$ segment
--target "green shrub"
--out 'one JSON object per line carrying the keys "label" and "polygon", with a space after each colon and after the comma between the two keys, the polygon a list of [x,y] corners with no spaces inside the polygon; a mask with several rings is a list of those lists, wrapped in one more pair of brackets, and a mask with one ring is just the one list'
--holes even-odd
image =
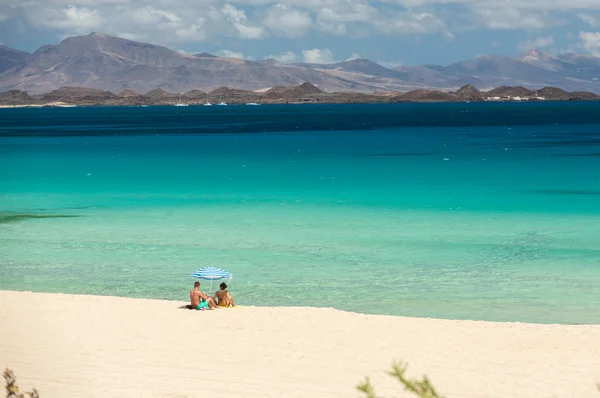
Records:
{"label": "green shrub", "polygon": [[[406,390],[411,392],[420,398],[443,398],[443,396],[439,395],[429,380],[425,375],[421,381],[414,379],[410,379],[405,376],[407,368],[407,364],[401,362],[399,363],[394,363],[392,370],[388,374],[398,379],[405,389]],[[378,398],[368,377],[364,382],[358,385],[357,389],[365,394],[367,398]]]}
{"label": "green shrub", "polygon": [[30,398],[39,398],[39,394],[35,388],[32,392],[26,392],[25,394],[19,392],[19,388],[16,382],[16,377],[13,371],[7,368],[3,374],[6,384],[6,398],[25,398],[26,393]]}
{"label": "green shrub", "polygon": [[[425,375],[421,381],[414,379],[408,379],[405,375],[407,368],[407,364],[402,362],[398,363],[394,363],[392,370],[388,374],[398,379],[405,389],[420,398],[443,398],[443,396],[439,395],[429,380]],[[376,395],[374,388],[370,382],[368,376],[365,381],[357,386],[357,389],[365,394],[366,398],[381,398]],[[600,382],[596,385],[599,392],[600,390]]]}

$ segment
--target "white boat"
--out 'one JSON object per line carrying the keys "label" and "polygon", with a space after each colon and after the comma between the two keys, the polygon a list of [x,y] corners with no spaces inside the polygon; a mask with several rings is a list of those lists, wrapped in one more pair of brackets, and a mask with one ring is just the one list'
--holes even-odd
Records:
{"label": "white boat", "polygon": [[203,105],[205,106],[211,106],[213,105],[209,102],[208,102]]}
{"label": "white boat", "polygon": [[182,95],[180,92],[179,97],[178,103],[177,103],[174,105],[180,107],[184,106],[188,106],[188,104],[184,103],[181,102],[181,95]]}
{"label": "white boat", "polygon": [[245,105],[252,106],[257,106],[261,105],[259,103],[251,102],[252,103],[248,103]]}
{"label": "white boat", "polygon": [[228,104],[226,102],[222,101],[217,104],[219,106],[227,106]]}

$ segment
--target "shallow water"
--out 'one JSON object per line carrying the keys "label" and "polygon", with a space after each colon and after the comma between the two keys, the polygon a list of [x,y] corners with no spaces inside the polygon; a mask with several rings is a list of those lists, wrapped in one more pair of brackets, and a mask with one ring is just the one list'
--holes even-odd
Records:
{"label": "shallow water", "polygon": [[184,299],[193,280],[188,275],[201,266],[211,265],[228,269],[234,274],[230,291],[243,304],[328,306],[361,312],[445,318],[556,323],[597,323],[600,310],[600,103],[545,103],[541,104],[437,104],[196,107],[0,109],[0,289],[6,289]]}

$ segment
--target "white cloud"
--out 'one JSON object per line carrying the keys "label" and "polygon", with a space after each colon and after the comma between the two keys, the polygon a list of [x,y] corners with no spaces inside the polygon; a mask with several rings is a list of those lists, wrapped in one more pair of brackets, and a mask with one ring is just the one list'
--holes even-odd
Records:
{"label": "white cloud", "polygon": [[30,22],[34,25],[40,27],[44,27],[68,31],[80,31],[97,29],[103,26],[105,21],[98,10],[86,7],[79,7],[72,5],[68,5],[67,7],[60,9],[42,10],[44,9],[33,10],[29,17]]}
{"label": "white cloud", "polygon": [[303,62],[307,63],[326,64],[334,63],[333,54],[331,50],[327,48],[321,49],[313,48],[315,49],[303,50],[302,52],[303,58]]}
{"label": "white cloud", "polygon": [[244,9],[233,4],[244,2],[236,1],[225,4],[215,0],[138,0],[134,1],[128,0],[34,0],[20,1],[12,0],[10,7],[0,0],[0,15],[14,15],[13,19],[18,22],[17,15],[22,15],[31,26],[44,31],[55,31],[57,36],[71,36],[75,34],[85,34],[96,31],[114,35],[122,35],[133,40],[146,41],[171,46],[179,46],[183,44],[206,41],[213,39],[233,37],[247,39],[259,39],[267,36],[267,30],[256,16],[250,18]]}
{"label": "white cloud", "polygon": [[204,18],[198,18],[196,22],[192,24],[185,28],[176,29],[175,33],[177,37],[185,42],[189,42],[204,41],[208,39],[208,34],[204,28],[205,20]]}
{"label": "white cloud", "polygon": [[366,24],[375,22],[379,17],[379,13],[378,9],[366,3],[358,1],[348,1],[346,2],[334,2],[335,6],[327,5],[318,10],[317,15],[317,22],[319,27],[323,30],[334,34],[343,35],[349,33],[348,25],[357,23]]}
{"label": "white cloud", "polygon": [[225,4],[221,9],[222,14],[228,19],[232,22],[233,26],[237,29],[240,37],[246,39],[259,39],[265,36],[265,31],[263,27],[259,26],[252,26],[247,23],[248,19],[246,15],[244,10],[239,9],[235,7],[230,4]]}
{"label": "white cloud", "polygon": [[592,55],[596,56],[600,56],[600,32],[579,32],[579,37],[580,41],[579,46],[585,50]]}
{"label": "white cloud", "polygon": [[242,22],[247,20],[247,18],[244,10],[238,9],[230,4],[225,4],[221,9],[222,13],[231,20],[235,22]]}
{"label": "white cloud", "polygon": [[262,39],[265,35],[265,31],[262,27],[248,26],[238,23],[234,23],[234,25],[238,31],[241,38],[248,39]]}
{"label": "white cloud", "polygon": [[534,49],[538,49],[554,45],[554,40],[552,36],[546,36],[544,37],[540,37],[535,39],[523,41],[519,42],[517,46],[519,50],[523,52]]}
{"label": "white cloud", "polygon": [[545,28],[553,24],[551,17],[548,13],[541,11],[524,11],[520,9],[507,7],[503,8],[479,7],[474,9],[474,18],[484,27],[491,29],[504,30],[524,29],[529,30],[533,30]]}
{"label": "white cloud", "polygon": [[309,13],[305,11],[301,11],[291,6],[283,4],[277,4],[268,10],[264,19],[263,22],[269,29],[275,35],[293,38],[300,37],[305,34],[312,24],[312,19]]}
{"label": "white cloud", "polygon": [[561,0],[474,0],[383,0],[383,2],[400,4],[405,7],[411,8],[435,5],[450,4],[456,4],[502,8],[504,7],[537,10],[549,10],[578,11],[582,9],[600,9],[600,3],[596,0],[571,0],[569,1]]}
{"label": "white cloud", "polygon": [[384,33],[389,34],[422,34],[439,32],[445,28],[445,22],[431,12],[423,12],[403,11],[401,12],[393,13],[377,23],[377,28]]}
{"label": "white cloud", "polygon": [[396,67],[404,65],[403,64],[403,63],[396,61],[377,61],[378,64],[387,68],[392,69]]}
{"label": "white cloud", "polygon": [[392,36],[439,34],[443,40],[452,41],[457,32],[490,29],[515,30],[540,30],[567,23],[586,23],[593,31],[600,29],[600,0],[205,0],[0,0],[0,23],[22,23],[28,29],[35,27],[30,33],[42,36],[49,31],[55,37],[99,31],[136,40],[157,43],[173,47],[181,47],[187,44],[210,41],[227,47],[226,40],[230,38],[257,40],[270,36],[289,38],[300,38],[312,31],[320,35],[340,35],[351,37],[385,34]]}
{"label": "white cloud", "polygon": [[216,55],[220,57],[233,58],[245,59],[249,59],[251,58],[247,57],[241,52],[232,51],[232,50],[223,49],[216,52]]}
{"label": "white cloud", "polygon": [[596,27],[600,27],[600,15],[593,15],[586,13],[580,13],[579,15],[578,13],[578,18],[583,22],[589,26],[594,28]]}
{"label": "white cloud", "polygon": [[360,55],[362,54],[357,53],[353,53],[352,55],[345,60],[346,62],[354,60],[363,58],[364,57]]}
{"label": "white cloud", "polygon": [[171,12],[158,9],[154,7],[150,6],[148,7],[143,7],[133,10],[130,15],[133,22],[137,23],[146,24],[155,24],[169,22],[173,23],[177,23],[182,20],[175,14]]}
{"label": "white cloud", "polygon": [[266,58],[274,59],[280,63],[284,64],[293,63],[297,60],[297,56],[294,52],[290,51],[282,53],[275,55],[270,55]]}

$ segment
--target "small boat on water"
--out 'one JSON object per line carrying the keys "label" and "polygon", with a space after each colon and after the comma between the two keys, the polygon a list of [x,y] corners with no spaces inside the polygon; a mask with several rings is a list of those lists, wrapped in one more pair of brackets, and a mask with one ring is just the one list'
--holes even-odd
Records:
{"label": "small boat on water", "polygon": [[189,106],[188,104],[184,103],[181,102],[181,95],[182,95],[180,92],[179,97],[178,103],[175,104],[175,106],[180,107]]}
{"label": "small boat on water", "polygon": [[204,106],[212,106],[212,103],[208,102],[204,104],[202,105]]}
{"label": "small boat on water", "polygon": [[259,103],[251,102],[246,104],[248,106],[257,106],[261,105]]}
{"label": "small boat on water", "polygon": [[219,106],[227,106],[228,104],[226,102],[222,101],[217,104]]}

